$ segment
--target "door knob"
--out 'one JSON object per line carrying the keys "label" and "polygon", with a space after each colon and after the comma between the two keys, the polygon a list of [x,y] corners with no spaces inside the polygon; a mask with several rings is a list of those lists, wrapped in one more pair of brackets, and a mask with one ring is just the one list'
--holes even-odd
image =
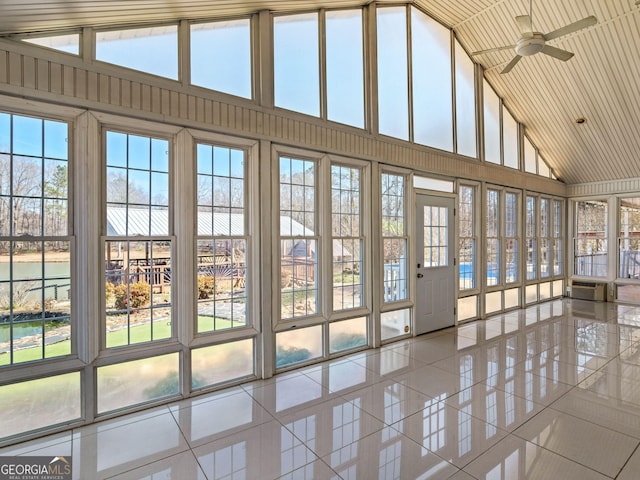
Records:
{"label": "door knob", "polygon": [[420,273],[418,273],[417,276],[419,278],[423,278],[424,275]]}

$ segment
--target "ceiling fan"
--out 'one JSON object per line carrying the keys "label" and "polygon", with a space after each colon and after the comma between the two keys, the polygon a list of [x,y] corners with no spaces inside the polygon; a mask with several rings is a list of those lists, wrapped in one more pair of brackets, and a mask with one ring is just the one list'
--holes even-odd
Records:
{"label": "ceiling fan", "polygon": [[[514,45],[492,48],[471,53],[472,56],[480,55],[496,51],[511,49],[515,49],[516,55],[505,67],[500,73],[506,74],[520,61],[522,57],[531,56],[541,52],[542,53],[563,61],[567,61],[575,55],[571,52],[557,48],[547,44],[548,41],[567,35],[596,24],[597,20],[595,16],[590,16],[545,34],[533,30],[532,19],[532,0],[530,2],[529,15],[516,16],[515,19],[520,26],[521,36]],[[640,0],[637,0],[637,4],[640,4]]]}

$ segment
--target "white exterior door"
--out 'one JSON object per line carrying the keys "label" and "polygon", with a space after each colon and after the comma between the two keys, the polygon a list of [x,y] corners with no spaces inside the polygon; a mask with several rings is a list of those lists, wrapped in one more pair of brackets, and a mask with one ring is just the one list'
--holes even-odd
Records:
{"label": "white exterior door", "polygon": [[415,330],[417,335],[453,326],[455,322],[455,268],[454,259],[455,245],[454,210],[455,202],[454,198],[417,194],[416,199],[416,257],[417,261],[416,298],[416,313]]}

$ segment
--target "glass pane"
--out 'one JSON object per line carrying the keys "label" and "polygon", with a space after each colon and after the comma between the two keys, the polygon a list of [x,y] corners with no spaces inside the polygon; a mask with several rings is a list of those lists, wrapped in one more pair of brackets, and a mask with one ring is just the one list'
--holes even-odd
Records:
{"label": "glass pane", "polygon": [[514,239],[505,239],[505,252],[506,274],[506,283],[515,283],[519,281],[518,262],[519,264],[518,245],[518,240]]}
{"label": "glass pane", "polygon": [[561,280],[557,280],[553,282],[552,283],[552,294],[554,297],[563,296],[564,294],[564,282]]}
{"label": "glass pane", "polygon": [[112,365],[97,368],[97,413],[103,413],[147,402],[161,398],[180,394],[179,353],[170,354]]}
{"label": "glass pane", "polygon": [[348,350],[367,345],[367,317],[362,317],[338,322],[329,323],[329,347],[330,353],[334,353],[342,351]]}
{"label": "glass pane", "polygon": [[[0,424],[2,424],[2,437],[7,437],[50,426],[80,420],[82,415],[81,406],[82,402],[81,391],[81,375],[78,371],[71,373],[0,386],[0,397],[3,403],[3,407],[0,414]],[[44,399],[46,399],[46,408],[42,408]]]}
{"label": "glass pane", "polygon": [[459,298],[457,302],[458,309],[457,310],[457,317],[458,321],[466,320],[474,318],[478,316],[478,309],[477,304],[478,296],[471,296],[469,297]]}
{"label": "glass pane", "polygon": [[538,286],[536,285],[529,285],[531,286],[527,286],[525,290],[526,302],[528,304],[537,302],[538,298]]}
{"label": "glass pane", "polygon": [[502,110],[503,118],[503,136],[504,158],[504,166],[512,168],[519,169],[519,159],[518,155],[519,151],[519,145],[518,124],[509,111],[504,106]]}
{"label": "glass pane", "polygon": [[297,239],[281,239],[281,318],[286,319],[314,315],[318,310],[318,292],[316,280],[317,260],[317,242],[313,240]]}
{"label": "glass pane", "polygon": [[412,69],[414,132],[414,141],[426,145],[448,151],[453,151],[453,125],[451,47],[451,34],[450,30],[412,6],[411,12]]}
{"label": "glass pane", "polygon": [[500,139],[500,99],[485,79],[483,82],[484,106],[484,129],[485,151],[485,161],[497,164],[501,164]]}
{"label": "glass pane", "polygon": [[316,163],[311,161],[292,159],[281,157],[280,162],[280,231],[282,236],[297,236],[314,235],[315,227],[315,193],[314,182]]}
{"label": "glass pane", "polygon": [[475,90],[475,78],[474,63],[466,53],[457,40],[455,42],[455,62],[456,108],[457,144],[457,153],[472,157],[477,157],[476,126],[476,114],[475,107],[476,103]]}
{"label": "glass pane", "polygon": [[77,55],[79,55],[80,35],[78,34],[70,34],[66,35],[60,35],[32,38],[24,38],[23,41],[34,44]]}
{"label": "glass pane", "polygon": [[191,353],[192,361],[192,389],[196,389],[254,375],[254,339],[246,339],[240,341],[232,342],[201,348],[193,349]]}
{"label": "glass pane", "polygon": [[333,297],[333,310],[336,311],[360,307],[364,302],[362,295],[362,241],[358,239],[354,239],[342,238],[344,239],[333,239],[333,273],[332,277]]}
{"label": "glass pane", "polygon": [[408,70],[406,7],[377,7],[377,45],[378,97],[379,129],[380,133],[405,140],[409,140]]}
{"label": "glass pane", "polygon": [[496,312],[502,310],[502,291],[495,292],[489,293],[485,295],[485,313],[487,314]]}
{"label": "glass pane", "polygon": [[475,221],[475,191],[474,187],[466,186],[460,186],[458,194],[459,201],[458,210],[458,224],[459,228],[458,235],[459,279],[459,289],[462,290],[475,288],[475,264],[476,260]]}
{"label": "glass pane", "polygon": [[107,235],[114,236],[141,235],[169,235],[169,180],[167,154],[169,146],[168,140],[107,131],[106,139],[107,177]]}
{"label": "glass pane", "polygon": [[476,256],[475,252],[476,248],[474,239],[459,239],[459,290],[475,289],[475,264]]}
{"label": "glass pane", "polygon": [[67,123],[58,121],[44,120],[44,156],[53,159],[67,160],[69,155],[68,132],[69,127]]}
{"label": "glass pane", "polygon": [[524,140],[524,151],[525,171],[531,173],[537,173],[536,164],[537,163],[536,156],[536,149],[525,135]]}
{"label": "glass pane", "polygon": [[493,286],[501,284],[500,261],[499,239],[492,238],[488,238],[486,248],[487,246],[487,286]]}
{"label": "glass pane", "polygon": [[311,327],[287,331],[276,334],[276,368],[279,368],[321,357],[322,355],[322,326],[319,325]]}
{"label": "glass pane", "polygon": [[106,347],[114,347],[164,339],[172,337],[171,302],[171,245],[169,241],[114,241],[105,243],[105,251]]}
{"label": "glass pane", "polygon": [[384,341],[399,336],[403,336],[411,333],[410,326],[411,328],[411,313],[410,309],[403,309],[390,312],[385,312],[380,314],[381,330],[381,339]]}
{"label": "glass pane", "polygon": [[140,28],[123,30],[96,32],[96,59],[118,65],[153,74],[178,80],[178,48],[177,25],[165,26]]}
{"label": "glass pane", "polygon": [[249,19],[233,20],[191,25],[190,29],[191,35],[190,41],[191,61],[191,82],[195,85],[247,98],[252,98],[251,69],[251,32]]}
{"label": "glass pane", "polygon": [[551,298],[551,284],[547,282],[548,283],[543,283],[539,284],[539,297],[541,301],[546,300]]}
{"label": "glass pane", "polygon": [[404,176],[387,174],[382,174],[381,178],[382,188],[381,202],[382,204],[382,236],[402,236],[404,232],[405,201]]}
{"label": "glass pane", "polygon": [[13,138],[12,151],[14,155],[21,155],[39,157],[43,156],[43,121],[39,119],[35,118],[12,115],[12,128]]}
{"label": "glass pane", "polygon": [[541,156],[539,156],[538,159],[538,174],[544,177],[545,177],[549,178],[551,175],[551,171],[549,167]]}
{"label": "glass pane", "polygon": [[326,70],[327,92],[327,111],[328,119],[334,121],[362,128],[364,127],[364,58],[363,53],[362,10],[339,10],[326,12]]}
{"label": "glass pane", "polygon": [[444,180],[414,175],[413,180],[413,186],[416,188],[439,191],[450,193],[453,193],[454,189],[454,181]]}
{"label": "glass pane", "polygon": [[214,239],[198,241],[197,288],[198,315],[197,328],[197,333],[243,327],[247,326],[247,299],[246,282],[247,278],[246,253],[246,240],[240,239],[226,239],[218,237]]}
{"label": "glass pane", "polygon": [[383,239],[383,253],[384,273],[383,284],[384,294],[383,301],[387,303],[406,299],[408,294],[407,287],[408,283],[407,272],[406,240],[403,238],[396,239]]}
{"label": "glass pane", "polygon": [[275,105],[284,108],[315,116],[320,116],[320,94],[318,28],[318,13],[303,14],[274,17],[274,71]]}
{"label": "glass pane", "polygon": [[438,267],[447,266],[449,261],[448,254],[449,245],[448,244],[448,207],[425,206],[423,211],[424,239],[424,252],[423,263],[425,268],[430,267]]}
{"label": "glass pane", "polygon": [[505,309],[514,308],[520,306],[520,291],[519,287],[514,289],[504,290],[504,295]]}

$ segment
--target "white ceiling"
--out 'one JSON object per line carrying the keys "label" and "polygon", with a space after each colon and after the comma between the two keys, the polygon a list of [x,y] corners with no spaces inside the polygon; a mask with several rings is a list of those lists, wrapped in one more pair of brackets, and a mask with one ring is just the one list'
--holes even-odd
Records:
{"label": "white ceiling", "polygon": [[[570,184],[640,177],[640,135],[638,129],[640,117],[640,9],[633,0],[533,0],[533,22],[535,31],[546,33],[590,15],[597,16],[598,25],[550,42],[554,46],[574,52],[576,56],[565,63],[540,54],[521,60],[509,74],[500,75],[500,70],[514,56],[510,50],[475,57],[487,70],[486,76],[518,120],[527,126],[527,132],[558,177]],[[358,0],[74,0],[0,0],[0,34],[40,31],[73,27],[153,22],[184,18],[202,18],[242,14],[262,9],[285,11],[307,8],[352,6],[371,2]],[[514,16],[528,14],[530,0],[414,0],[415,3],[455,31],[460,41],[469,52],[515,43],[520,34]],[[586,123],[577,126],[574,121],[578,117],[586,118]]]}

